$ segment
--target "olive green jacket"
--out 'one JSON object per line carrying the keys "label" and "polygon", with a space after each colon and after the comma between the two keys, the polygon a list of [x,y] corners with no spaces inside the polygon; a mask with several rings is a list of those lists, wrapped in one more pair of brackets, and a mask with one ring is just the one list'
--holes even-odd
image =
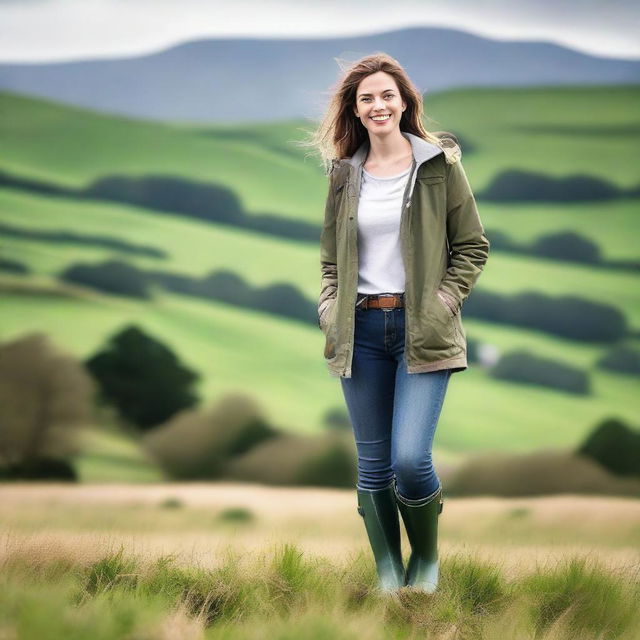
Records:
{"label": "olive green jacket", "polygon": [[[486,263],[489,247],[471,189],[460,161],[460,150],[454,135],[440,134],[438,146],[412,134],[401,132],[411,142],[414,158],[403,200],[400,228],[400,240],[405,272],[405,356],[409,374],[446,369],[462,371],[467,368],[466,339],[461,320],[461,308]],[[352,157],[333,161],[329,176],[329,188],[325,209],[325,219],[320,241],[321,291],[318,303],[318,323],[325,336],[324,356],[331,376],[350,378],[354,343],[355,307],[357,297],[358,265],[357,213],[363,165],[370,147],[367,140]]]}

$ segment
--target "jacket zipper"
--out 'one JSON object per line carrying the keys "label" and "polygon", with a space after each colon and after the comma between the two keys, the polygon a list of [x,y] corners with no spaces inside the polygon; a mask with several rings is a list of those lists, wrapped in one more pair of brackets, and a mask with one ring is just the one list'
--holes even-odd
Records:
{"label": "jacket zipper", "polygon": [[[355,305],[357,297],[358,264],[359,258],[358,253],[357,230],[357,225],[358,221],[357,212],[359,204],[359,198],[362,175],[362,164],[358,170],[355,177],[354,194],[347,193],[347,197],[350,198],[349,205],[349,220],[347,220],[347,253],[350,254],[350,244],[352,235],[350,231],[349,223],[351,223],[354,229],[353,233],[355,240],[353,251],[355,266],[352,267],[355,273],[355,297],[350,306],[351,339],[349,345],[349,351],[347,355],[345,366],[342,372],[343,377],[346,376],[347,370],[351,369],[353,352],[355,337]],[[351,182],[351,177],[354,172],[350,171],[348,181]],[[349,190],[350,183],[347,188]]]}
{"label": "jacket zipper", "polygon": [[407,300],[412,299],[407,294],[407,287],[410,279],[406,276],[410,273],[410,269],[407,264],[410,259],[410,256],[404,241],[407,233],[403,233],[406,228],[411,202],[412,189],[411,188],[414,172],[417,172],[418,167],[415,158],[412,162],[412,170],[409,175],[408,181],[403,196],[399,234],[400,232],[400,242],[405,273],[405,293],[404,297],[405,305],[405,332],[404,345],[405,360],[408,372],[409,334],[409,319],[410,315],[407,308]]}
{"label": "jacket zipper", "polygon": [[[355,288],[356,294],[352,305],[351,318],[351,337],[347,361],[341,375],[346,376],[347,370],[351,368],[355,336],[355,303],[357,299],[358,260],[357,235],[357,212],[359,204],[359,199],[362,174],[362,164],[357,172],[355,183],[354,192],[350,206],[352,215],[349,216],[349,222],[353,219],[354,223],[356,240],[354,249],[356,282]],[[412,161],[412,168],[405,189],[402,201],[400,225],[399,232],[403,263],[405,270],[405,275],[411,271],[406,267],[409,256],[403,238],[403,230],[406,226],[407,209],[410,208],[412,194],[410,193],[414,172],[417,172],[418,167],[414,157]],[[407,298],[406,291],[408,279],[405,276],[405,361],[407,352],[408,340],[408,327],[406,303]],[[347,239],[347,251],[349,254],[349,244],[351,236],[349,233]]]}

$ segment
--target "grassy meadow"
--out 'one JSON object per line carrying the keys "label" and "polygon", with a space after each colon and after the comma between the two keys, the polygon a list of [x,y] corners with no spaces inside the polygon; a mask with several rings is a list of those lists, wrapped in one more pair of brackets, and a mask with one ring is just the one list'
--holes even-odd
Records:
{"label": "grassy meadow", "polygon": [[[76,485],[49,483],[0,483],[0,640],[169,640],[304,639],[565,640],[635,640],[640,634],[640,501],[629,498],[568,495],[525,498],[447,498],[440,520],[441,583],[433,597],[404,588],[395,596],[383,596],[375,590],[375,569],[353,489],[279,488],[240,483],[167,483],[155,461],[103,411],[82,431],[81,452],[74,460],[81,482]],[[52,196],[0,186],[0,223],[21,229],[106,236],[164,250],[167,258],[145,257],[93,245],[0,235],[0,258],[19,261],[31,270],[24,276],[0,270],[0,342],[34,331],[46,331],[55,345],[81,359],[92,356],[113,333],[134,322],[174,350],[201,377],[197,389],[205,407],[234,390],[256,397],[273,427],[310,435],[325,430],[325,412],[344,407],[339,381],[328,376],[322,356],[324,338],[317,327],[278,316],[155,289],[151,301],[110,295],[59,280],[57,275],[71,264],[120,259],[138,267],[198,276],[227,268],[255,287],[288,282],[314,301],[320,289],[319,246],[119,203]],[[0,92],[0,172],[77,189],[104,175],[168,175],[223,185],[233,191],[249,215],[273,214],[321,225],[327,182],[316,160],[296,143],[313,124],[303,121],[208,127],[120,118]],[[459,89],[425,97],[428,129],[454,131],[462,141],[464,165],[474,190],[481,191],[502,171],[518,168],[560,177],[582,174],[605,179],[622,189],[638,185],[640,87]],[[543,388],[495,380],[475,364],[450,384],[434,446],[434,461],[443,477],[467,456],[482,451],[530,452],[543,448],[574,448],[601,419],[616,416],[637,427],[640,404],[636,378],[598,369],[596,363],[610,345],[567,340],[540,332],[464,318],[467,336],[505,352],[522,349],[588,370],[593,393],[582,397]],[[545,233],[573,230],[598,243],[604,260],[638,260],[639,199],[624,198],[602,202],[501,204],[478,202],[484,227],[529,244]],[[611,305],[623,312],[633,333],[626,342],[640,348],[640,277],[638,273],[493,251],[477,286],[506,295],[530,290],[554,296],[572,294]],[[404,560],[410,553],[403,529]]]}
{"label": "grassy meadow", "polygon": [[[640,629],[637,600],[640,595],[640,502],[630,499],[563,496],[519,499],[446,499],[440,522],[441,577],[438,592],[430,596],[405,587],[393,597],[377,593],[375,570],[355,504],[355,494],[349,490],[272,488],[247,484],[164,484],[137,485],[5,485],[0,491],[0,637],[45,640],[64,638],[116,639],[301,638],[462,638],[601,639],[632,640]],[[403,549],[406,562],[409,546],[403,532]]]}

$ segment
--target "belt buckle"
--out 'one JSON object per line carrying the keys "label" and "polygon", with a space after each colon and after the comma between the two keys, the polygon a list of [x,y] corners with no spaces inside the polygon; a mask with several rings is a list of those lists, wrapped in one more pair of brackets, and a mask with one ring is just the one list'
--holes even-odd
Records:
{"label": "belt buckle", "polygon": [[[384,294],[378,294],[379,307],[385,309],[390,309],[395,307],[395,299],[397,296],[397,294],[389,293]],[[390,305],[384,303],[381,299],[385,298],[392,298],[392,304]]]}

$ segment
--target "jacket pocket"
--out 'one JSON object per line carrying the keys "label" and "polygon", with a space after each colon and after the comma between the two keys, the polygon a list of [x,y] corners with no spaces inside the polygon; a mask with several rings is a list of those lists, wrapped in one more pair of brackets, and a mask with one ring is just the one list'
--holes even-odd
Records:
{"label": "jacket pocket", "polygon": [[338,327],[336,322],[337,306],[337,298],[331,298],[328,304],[325,308],[320,319],[321,328],[325,337],[324,357],[328,360],[334,359],[337,355],[338,333]]}
{"label": "jacket pocket", "polygon": [[462,334],[462,326],[461,326],[459,309],[450,295],[441,289],[437,289],[436,293],[436,297],[445,308],[449,316],[453,329],[453,337],[455,341],[459,343],[463,341]]}
{"label": "jacket pocket", "polygon": [[424,312],[421,313],[421,334],[419,338],[421,345],[421,349],[429,353],[438,353],[442,357],[449,357],[449,353],[455,345],[456,339],[456,332],[454,324],[454,319],[450,309],[443,300],[442,301],[435,291],[428,300]]}
{"label": "jacket pocket", "polygon": [[447,293],[440,289],[436,290],[436,297],[440,302],[446,308],[449,313],[451,318],[453,318],[457,315],[458,311],[457,307],[454,302]]}
{"label": "jacket pocket", "polygon": [[417,181],[423,184],[434,184],[443,183],[445,180],[445,176],[424,176],[416,179]]}
{"label": "jacket pocket", "polygon": [[336,297],[327,299],[323,307],[319,309],[318,314],[319,321],[319,325],[324,334],[326,335],[327,329],[334,318],[336,305]]}
{"label": "jacket pocket", "polygon": [[325,339],[324,358],[328,360],[333,360],[336,356],[337,340],[335,328],[335,324],[329,327],[329,328],[326,334]]}

